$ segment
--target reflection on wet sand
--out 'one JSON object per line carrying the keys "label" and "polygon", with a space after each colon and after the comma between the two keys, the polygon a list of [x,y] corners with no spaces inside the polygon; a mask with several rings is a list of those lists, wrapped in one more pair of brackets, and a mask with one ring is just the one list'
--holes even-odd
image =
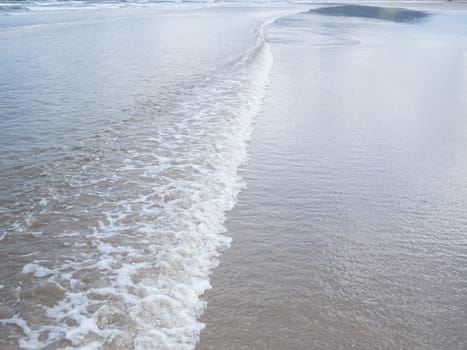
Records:
{"label": "reflection on wet sand", "polygon": [[315,13],[324,15],[335,16],[355,17],[376,19],[407,23],[416,22],[430,15],[428,12],[413,10],[399,8],[377,7],[371,6],[349,5],[345,5],[341,6],[325,7],[323,8],[313,9],[308,12]]}

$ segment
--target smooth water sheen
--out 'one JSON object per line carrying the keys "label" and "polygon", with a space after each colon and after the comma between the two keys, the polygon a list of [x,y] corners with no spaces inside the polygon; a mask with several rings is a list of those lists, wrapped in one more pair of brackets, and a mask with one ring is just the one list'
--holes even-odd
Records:
{"label": "smooth water sheen", "polygon": [[309,13],[280,19],[268,30],[266,38],[271,44],[274,64],[263,110],[258,117],[250,149],[250,163],[242,175],[247,185],[225,224],[234,242],[211,277],[212,288],[206,295],[209,307],[202,319],[208,324],[202,334],[198,350],[215,349],[295,349],[365,349],[458,350],[467,348],[467,26],[467,11],[450,12],[430,9],[435,13],[414,25],[371,19],[325,16]]}

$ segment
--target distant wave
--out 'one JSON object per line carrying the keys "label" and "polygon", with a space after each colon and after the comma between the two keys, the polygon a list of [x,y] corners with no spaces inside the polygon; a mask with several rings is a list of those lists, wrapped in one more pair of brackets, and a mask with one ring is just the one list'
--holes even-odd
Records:
{"label": "distant wave", "polygon": [[212,3],[219,2],[216,0],[131,0],[129,1],[123,0],[54,0],[34,1],[28,0],[11,0],[7,1],[0,1],[0,12],[5,14],[10,13],[30,11],[58,10],[69,9],[86,9],[109,7],[136,7],[167,4],[178,3],[192,4],[201,3]]}

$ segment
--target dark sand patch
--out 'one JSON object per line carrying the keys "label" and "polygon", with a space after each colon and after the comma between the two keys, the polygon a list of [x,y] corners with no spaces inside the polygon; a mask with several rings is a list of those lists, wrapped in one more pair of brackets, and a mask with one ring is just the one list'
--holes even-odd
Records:
{"label": "dark sand patch", "polygon": [[413,23],[429,16],[428,12],[398,8],[377,7],[373,6],[349,5],[344,5],[340,6],[326,7],[323,8],[313,9],[308,12],[315,13],[324,15],[368,18],[398,22],[405,23]]}

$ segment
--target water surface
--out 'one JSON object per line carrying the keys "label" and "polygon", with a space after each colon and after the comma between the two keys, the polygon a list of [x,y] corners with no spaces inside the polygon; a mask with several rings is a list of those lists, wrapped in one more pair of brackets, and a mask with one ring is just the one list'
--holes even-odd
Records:
{"label": "water surface", "polygon": [[274,62],[264,108],[257,121],[250,149],[251,159],[243,175],[247,185],[227,221],[228,232],[233,238],[232,248],[224,254],[212,278],[213,288],[206,295],[209,307],[202,319],[207,323],[197,349],[433,349],[457,350],[467,347],[467,33],[465,29],[466,12],[439,12],[415,25],[366,18],[338,17],[307,13],[280,19],[269,28],[267,39],[271,44]]}
{"label": "water surface", "polygon": [[207,7],[199,5],[171,5],[96,9],[91,2],[89,9],[61,7],[14,13],[8,11],[0,16],[0,290],[0,348],[5,349],[193,349],[203,326],[198,320],[206,305],[199,297],[209,286],[208,274],[215,265],[220,252],[229,246],[230,239],[224,235],[224,213],[234,205],[241,183],[237,170],[247,158],[247,146],[254,118],[260,108],[272,60],[269,48],[263,37],[263,24],[275,13],[252,8]]}

